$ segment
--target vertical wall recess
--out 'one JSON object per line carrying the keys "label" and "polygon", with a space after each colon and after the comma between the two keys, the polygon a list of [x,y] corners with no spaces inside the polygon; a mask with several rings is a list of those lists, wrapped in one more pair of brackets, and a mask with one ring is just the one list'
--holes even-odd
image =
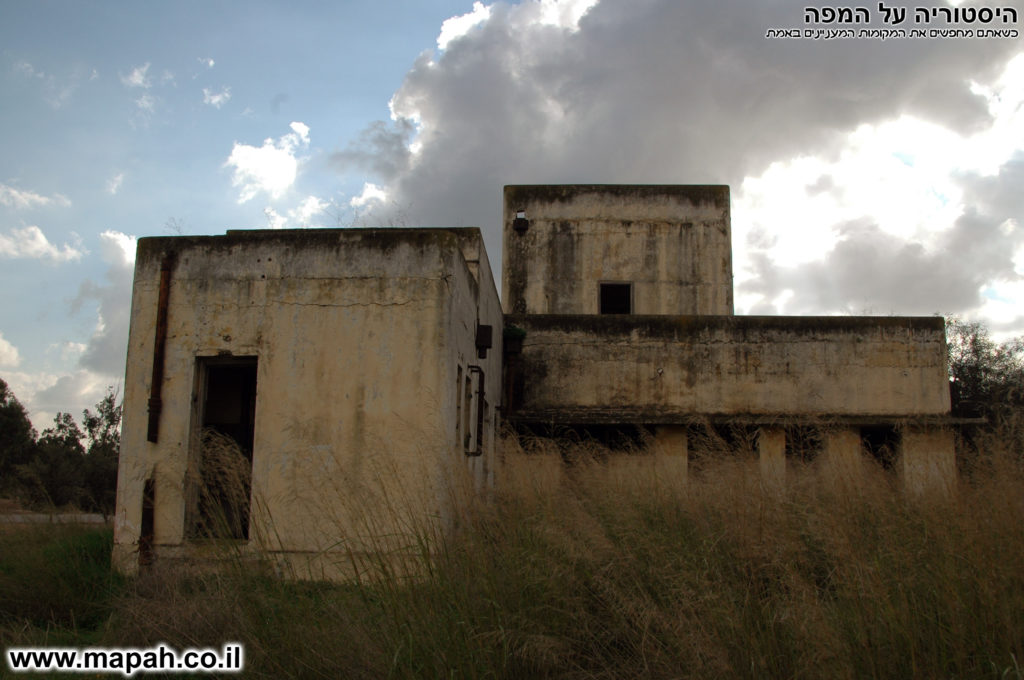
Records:
{"label": "vertical wall recess", "polygon": [[140,567],[152,564],[154,560],[155,512],[155,481],[151,478],[145,481],[144,485],[141,520],[141,527],[138,546],[138,563]]}
{"label": "vertical wall recess", "polygon": [[487,351],[493,347],[493,325],[478,324],[476,334],[476,345],[478,352],[478,359],[487,359]]}
{"label": "vertical wall recess", "polygon": [[148,402],[148,417],[147,440],[154,443],[158,440],[159,421],[162,408],[161,392],[163,379],[165,350],[166,343],[168,306],[170,280],[175,256],[171,253],[165,256],[161,264],[160,279],[155,336],[150,398]]}
{"label": "vertical wall recess", "polygon": [[[470,446],[466,446],[466,454],[470,456],[479,456],[483,454],[483,441],[485,406],[485,377],[483,369],[479,366],[474,365],[470,365],[467,372],[476,374],[478,386],[476,398],[476,404],[477,408],[476,417],[475,438],[471,440]],[[467,382],[467,390],[469,386]]]}

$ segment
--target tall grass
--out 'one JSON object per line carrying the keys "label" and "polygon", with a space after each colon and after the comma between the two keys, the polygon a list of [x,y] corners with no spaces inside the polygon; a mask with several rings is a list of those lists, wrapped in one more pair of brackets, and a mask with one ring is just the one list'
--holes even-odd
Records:
{"label": "tall grass", "polygon": [[93,639],[113,612],[113,603],[124,585],[124,579],[110,568],[110,556],[113,542],[111,530],[65,525],[31,525],[27,526],[0,526],[0,646],[18,643],[56,643]]}
{"label": "tall grass", "polygon": [[867,484],[833,487],[814,465],[790,465],[785,490],[763,486],[754,459],[713,450],[694,451],[701,463],[686,482],[666,477],[642,454],[614,454],[587,443],[528,442],[525,448],[513,439],[506,441],[502,483],[492,496],[469,501],[447,533],[423,530],[418,578],[381,569],[382,577],[344,585],[282,580],[260,561],[237,560],[211,572],[160,561],[118,592],[98,634],[107,644],[213,646],[235,639],[246,644],[247,676],[297,678],[704,678],[708,677],[859,678],[1024,678],[1024,474],[1018,452],[1000,450],[998,440],[989,441],[953,497],[909,497],[882,469],[869,469]]}

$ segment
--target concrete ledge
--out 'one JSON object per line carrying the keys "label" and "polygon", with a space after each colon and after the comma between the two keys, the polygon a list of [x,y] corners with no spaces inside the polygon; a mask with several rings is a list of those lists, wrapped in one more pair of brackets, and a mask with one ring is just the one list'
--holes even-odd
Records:
{"label": "concrete ledge", "polygon": [[510,418],[540,422],[647,423],[685,423],[690,416],[725,415],[748,419],[751,424],[765,424],[764,418],[786,418],[798,423],[811,419],[859,417],[857,424],[884,423],[927,417],[949,418],[950,404],[943,319],[936,317],[779,317],[586,315],[506,315],[505,323],[525,330]]}
{"label": "concrete ledge", "polygon": [[854,415],[835,413],[796,415],[767,413],[763,414],[693,413],[654,407],[642,408],[620,407],[563,407],[548,409],[523,409],[507,415],[506,419],[511,423],[567,425],[685,425],[696,426],[708,424],[718,425],[759,426],[811,426],[826,427],[839,425],[846,426],[906,425],[941,426],[972,424],[984,424],[984,418],[963,418],[946,415],[883,414]]}
{"label": "concrete ledge", "polygon": [[579,332],[601,334],[598,338],[613,336],[625,336],[635,340],[646,338],[671,338],[679,340],[702,332],[724,330],[743,336],[747,333],[766,330],[784,331],[804,335],[819,331],[829,334],[842,331],[861,332],[877,330],[936,331],[944,335],[945,323],[943,317],[929,316],[876,317],[872,316],[769,316],[713,315],[676,316],[668,315],[505,314],[506,324],[541,331]]}

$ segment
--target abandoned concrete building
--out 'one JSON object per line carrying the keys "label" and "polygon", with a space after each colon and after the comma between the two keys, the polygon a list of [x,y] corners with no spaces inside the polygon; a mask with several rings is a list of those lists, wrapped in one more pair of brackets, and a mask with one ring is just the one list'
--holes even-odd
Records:
{"label": "abandoned concrete building", "polygon": [[[725,186],[546,185],[505,187],[501,302],[478,229],[349,229],[229,231],[224,236],[140,238],[134,278],[115,530],[115,562],[128,573],[153,559],[202,555],[211,535],[273,553],[299,575],[337,578],[347,572],[339,555],[402,548],[408,523],[428,516],[445,523],[456,476],[468,477],[476,488],[493,485],[498,464],[497,432],[502,420],[524,430],[641,428],[648,435],[649,453],[682,482],[688,473],[688,440],[695,427],[736,427],[751,431],[765,479],[782,481],[790,454],[809,428],[819,432],[820,459],[837,474],[854,477],[864,455],[891,448],[890,464],[911,490],[953,484],[955,469],[943,319],[936,317],[759,317],[734,315],[729,189]],[[225,505],[228,481],[208,452],[218,433],[236,446],[244,469],[234,477],[241,500],[216,527],[211,518]]]}

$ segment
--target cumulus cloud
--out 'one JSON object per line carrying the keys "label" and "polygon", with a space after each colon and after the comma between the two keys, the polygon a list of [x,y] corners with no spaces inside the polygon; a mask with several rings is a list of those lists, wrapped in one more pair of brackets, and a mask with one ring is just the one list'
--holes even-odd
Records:
{"label": "cumulus cloud", "polygon": [[269,206],[264,208],[264,214],[267,220],[270,229],[282,229],[288,226],[288,222],[287,217],[280,215],[273,207]]}
{"label": "cumulus cloud", "polygon": [[0,368],[5,369],[11,369],[19,366],[21,360],[17,348],[4,338],[2,333],[0,333]]}
{"label": "cumulus cloud", "polygon": [[[750,282],[744,293],[766,305],[779,301],[786,310],[820,313],[878,301],[883,291],[856,286],[885,266],[914,272],[924,280],[894,293],[896,308],[921,314],[977,302],[979,278],[966,272],[966,262],[941,253],[967,232],[988,238],[989,231],[969,221],[970,187],[957,180],[967,167],[985,177],[1003,166],[1021,136],[1019,76],[1004,76],[1004,68],[1022,48],[1016,40],[767,40],[767,28],[801,26],[803,7],[784,3],[681,3],[674,0],[608,0],[573,3],[544,1],[476,8],[443,31],[444,51],[420,55],[391,100],[392,119],[375,122],[331,157],[339,172],[375,184],[389,199],[366,203],[372,219],[386,224],[400,205],[423,224],[483,225],[491,258],[500,250],[500,186],[517,183],[721,183],[733,186],[738,251],[754,243],[745,265],[749,278],[768,273],[777,278]],[[767,199],[760,208],[773,211],[772,223],[743,224],[744,179],[764,179],[774,164],[798,164],[807,159],[800,171],[782,173],[798,179],[787,212]],[[922,139],[903,160],[887,153],[886,147],[911,131]],[[800,280],[785,280],[797,264],[812,267]],[[801,289],[830,276],[817,293]],[[986,272],[1006,272],[1004,264],[991,261]],[[802,238],[786,237],[794,221]],[[900,184],[870,180],[871,172]],[[967,287],[967,294],[949,289],[954,284]],[[977,245],[970,258],[986,257]],[[1008,182],[1005,167],[995,182]]]}
{"label": "cumulus cloud", "polygon": [[66,243],[59,248],[50,242],[38,226],[30,226],[20,229],[10,229],[7,235],[0,234],[0,257],[40,259],[47,259],[57,262],[63,262],[77,260],[83,255],[83,251]]}
{"label": "cumulus cloud", "polygon": [[439,49],[444,50],[452,40],[467,34],[472,28],[487,20],[490,16],[491,10],[490,6],[486,6],[479,2],[474,2],[470,13],[449,18],[442,23],[441,30],[436,42]]}
{"label": "cumulus cloud", "polygon": [[387,194],[382,188],[371,182],[366,182],[360,195],[353,197],[350,201],[350,206],[356,208],[362,208],[374,202],[379,203],[384,203],[387,199]]}
{"label": "cumulus cloud", "polygon": [[410,165],[412,159],[411,140],[417,129],[415,121],[411,118],[397,118],[392,122],[376,121],[360,133],[359,137],[345,149],[332,154],[332,162],[342,171],[355,171],[368,173],[385,181],[393,181]]}
{"label": "cumulus cloud", "polygon": [[[25,401],[33,424],[39,431],[52,425],[53,419],[57,412],[69,412],[78,419],[86,408],[94,409],[96,404],[103,396],[107,387],[119,385],[122,378],[115,379],[86,370],[78,370],[72,373],[57,377],[53,376],[27,377],[29,379],[18,382],[37,383],[44,379],[50,384],[34,391]],[[121,374],[125,369],[122,363]]]}
{"label": "cumulus cloud", "polygon": [[293,122],[289,125],[298,141],[305,145],[309,145],[309,136],[310,128],[302,122]]}
{"label": "cumulus cloud", "polygon": [[58,343],[53,343],[48,347],[48,351],[56,351],[63,362],[75,360],[85,351],[87,347],[85,343],[81,343],[70,341],[65,341]]}
{"label": "cumulus cloud", "polygon": [[233,185],[240,190],[238,203],[245,203],[262,192],[274,199],[280,198],[294,183],[297,176],[300,158],[296,154],[309,145],[309,127],[302,122],[291,122],[291,132],[285,134],[276,140],[268,137],[260,148],[236,142],[224,166],[233,168]]}
{"label": "cumulus cloud", "polygon": [[1015,57],[992,87],[982,88],[994,121],[988,127],[970,134],[904,116],[880,125],[861,125],[831,159],[805,158],[775,163],[762,176],[746,178],[733,208],[738,310],[753,313],[887,312],[910,313],[952,313],[986,320],[994,328],[1024,332],[1024,239],[1020,226],[1024,213],[1024,201],[1018,188],[1024,180],[1024,109],[1024,56]]}
{"label": "cumulus cloud", "polygon": [[598,0],[541,0],[534,5],[539,12],[539,17],[533,21],[537,23],[573,29],[577,28],[580,20],[593,6],[597,4]]}
{"label": "cumulus cloud", "polygon": [[23,371],[5,370],[2,377],[11,390],[27,410],[30,420],[35,428],[40,431],[51,424],[56,411],[44,411],[36,407],[33,401],[34,395],[52,385],[56,380],[56,376],[44,372],[28,373]]}
{"label": "cumulus cloud", "polygon": [[108,266],[103,284],[87,280],[81,285],[73,306],[76,310],[88,302],[96,303],[97,312],[96,326],[79,359],[79,367],[98,376],[116,377],[124,373],[130,312],[130,301],[135,253],[136,237],[109,229],[100,234],[99,254]]}
{"label": "cumulus cloud", "polygon": [[[57,411],[69,412],[77,416],[86,408],[92,408],[104,394],[107,387],[120,385],[124,376],[130,310],[130,302],[136,240],[134,236],[110,230],[100,233],[98,252],[108,267],[102,282],[84,281],[72,303],[72,312],[88,304],[96,304],[96,324],[92,335],[86,343],[67,341],[52,344],[47,351],[59,354],[61,363],[74,362],[69,370],[61,372],[33,372],[5,371],[4,378],[29,410],[31,419],[38,430],[48,427]],[[6,368],[11,359],[4,347],[4,340],[0,336],[0,368]]]}
{"label": "cumulus cloud", "polygon": [[[739,6],[705,5],[658,0],[641,3],[607,0],[590,8],[575,30],[543,22],[542,3],[492,7],[491,16],[438,58],[426,53],[412,68],[391,103],[398,122],[371,125],[361,142],[370,142],[365,167],[372,162],[417,209],[447,213],[492,207],[496,186],[515,181],[733,181],[763,168],[766,162],[810,149],[823,149],[864,122],[883,120],[910,108],[925,118],[977,125],[989,120],[982,99],[968,92],[966,78],[989,75],[1009,47],[998,41],[922,41],[876,45],[862,41],[836,41],[829,45],[764,40],[765,29],[800,21],[800,8],[749,2]],[[415,129],[422,151],[415,157],[407,152]],[[452,201],[452,192],[484,199]]]}
{"label": "cumulus cloud", "polygon": [[29,209],[39,207],[46,207],[52,205],[66,207],[70,206],[71,202],[67,197],[57,193],[53,197],[44,196],[28,190],[22,190],[0,183],[0,204],[17,209]]}
{"label": "cumulus cloud", "polygon": [[274,208],[269,206],[263,209],[270,229],[299,228],[311,226],[312,218],[323,213],[331,204],[311,194],[301,201],[295,207],[290,209],[283,215],[277,212]]}
{"label": "cumulus cloud", "polygon": [[[868,216],[836,226],[835,244],[823,250],[821,258],[788,265],[770,255],[770,248],[755,249],[751,255],[752,275],[737,287],[740,293],[756,293],[750,313],[775,313],[780,305],[774,303],[783,292],[788,291],[782,312],[802,314],[826,312],[849,313],[976,313],[986,305],[1023,308],[1024,256],[1017,262],[1017,254],[1024,254],[1024,230],[1018,226],[1024,213],[1024,198],[1018,188],[1024,180],[1024,154],[1008,161],[995,176],[968,176],[959,180],[962,210],[945,228],[928,233],[893,233]],[[1021,313],[1004,316],[1004,320],[1015,321]]]}
{"label": "cumulus cloud", "polygon": [[148,73],[151,64],[148,62],[140,66],[135,67],[126,75],[121,75],[120,79],[123,86],[133,88],[142,88],[146,89],[150,88],[152,83]]}
{"label": "cumulus cloud", "polygon": [[215,92],[208,88],[203,88],[203,103],[213,107],[219,109],[231,99],[231,94],[230,87],[223,87],[220,92]]}
{"label": "cumulus cloud", "polygon": [[39,431],[52,426],[54,418],[58,412],[69,412],[78,419],[86,408],[95,410],[95,406],[105,394],[108,387],[113,387],[116,391],[123,382],[123,365],[118,375],[101,375],[85,369],[79,369],[60,375],[45,371],[28,373],[23,371],[4,371],[3,378],[24,406],[34,427]]}
{"label": "cumulus cloud", "polygon": [[112,230],[106,230],[100,234],[100,254],[106,263],[119,268],[130,268],[134,266],[137,241],[135,236]]}
{"label": "cumulus cloud", "polygon": [[322,213],[329,205],[326,201],[323,201],[317,197],[311,195],[302,200],[300,203],[291,213],[296,220],[303,226],[307,226],[313,217]]}
{"label": "cumulus cloud", "polygon": [[[517,10],[519,22],[537,26],[553,26],[568,29],[577,29],[580,19],[600,0],[537,0],[524,4]],[[446,19],[442,24],[436,43],[439,50],[445,50],[451,42],[467,34],[474,28],[490,19],[493,5],[486,5],[478,1],[473,3],[471,12]]]}

